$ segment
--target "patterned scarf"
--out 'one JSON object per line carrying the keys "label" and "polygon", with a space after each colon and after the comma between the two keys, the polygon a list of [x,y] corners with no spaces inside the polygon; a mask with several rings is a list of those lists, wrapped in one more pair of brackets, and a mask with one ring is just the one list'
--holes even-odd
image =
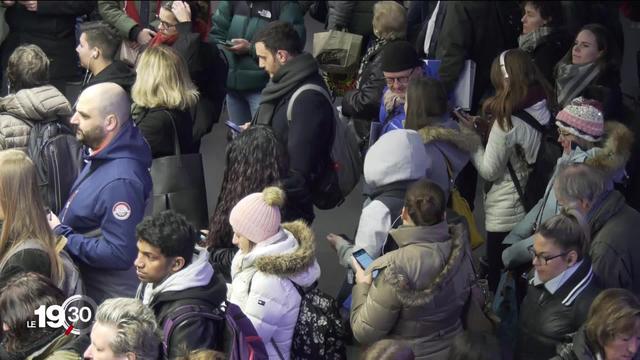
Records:
{"label": "patterned scarf", "polygon": [[600,69],[595,62],[581,65],[562,62],[558,64],[558,69],[556,77],[556,90],[558,105],[562,108],[568,104],[576,97],[598,76]]}
{"label": "patterned scarf", "polygon": [[384,46],[388,41],[387,39],[381,39],[376,37],[373,45],[369,47],[367,51],[363,57],[358,71],[357,77],[356,88],[359,88],[362,74],[364,70],[370,61],[374,54],[377,54],[378,50]]}
{"label": "patterned scarf", "polygon": [[524,34],[520,35],[518,39],[519,48],[529,53],[533,52],[544,40],[546,36],[552,33],[552,28],[546,26],[542,26],[534,31]]}

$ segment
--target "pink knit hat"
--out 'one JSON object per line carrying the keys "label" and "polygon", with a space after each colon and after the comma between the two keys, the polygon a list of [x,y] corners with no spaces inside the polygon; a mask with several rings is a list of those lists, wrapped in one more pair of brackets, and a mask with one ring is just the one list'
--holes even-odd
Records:
{"label": "pink knit hat", "polygon": [[560,128],[565,130],[576,136],[591,142],[595,142],[600,141],[604,133],[604,121],[601,109],[601,104],[597,101],[579,97],[572,100],[570,104],[560,111],[556,117],[556,125]]}
{"label": "pink knit hat", "polygon": [[281,219],[280,208],[284,202],[284,192],[280,189],[276,187],[268,187],[261,193],[253,193],[245,197],[236,204],[230,213],[229,222],[235,232],[247,238],[254,243],[259,243],[275,235],[280,230]]}

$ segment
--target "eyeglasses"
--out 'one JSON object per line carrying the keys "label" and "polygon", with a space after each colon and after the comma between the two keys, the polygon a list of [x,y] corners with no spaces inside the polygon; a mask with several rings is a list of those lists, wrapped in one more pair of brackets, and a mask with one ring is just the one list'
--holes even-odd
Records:
{"label": "eyeglasses", "polygon": [[171,24],[167,22],[162,20],[159,15],[156,15],[156,19],[160,22],[159,25],[161,25],[166,29],[170,29],[176,27],[177,24]]}
{"label": "eyeglasses", "polygon": [[548,262],[554,259],[565,255],[569,253],[568,252],[564,252],[560,254],[553,256],[546,256],[540,255],[536,253],[533,247],[533,245],[532,245],[527,248],[529,253],[532,257],[532,259],[536,259],[542,264],[547,266]]}
{"label": "eyeglasses", "polygon": [[411,71],[407,76],[395,77],[385,77],[386,84],[390,86],[393,85],[396,81],[401,84],[404,85],[408,84],[411,76],[415,70],[415,68],[411,70]]}
{"label": "eyeglasses", "polygon": [[567,137],[573,135],[573,134],[568,131],[565,130],[559,127],[557,129],[559,135],[563,137]]}

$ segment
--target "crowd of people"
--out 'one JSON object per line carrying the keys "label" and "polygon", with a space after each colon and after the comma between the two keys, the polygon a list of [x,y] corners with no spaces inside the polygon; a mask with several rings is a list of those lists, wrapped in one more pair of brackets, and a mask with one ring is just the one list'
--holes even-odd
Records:
{"label": "crowd of people", "polygon": [[[635,166],[637,115],[624,99],[620,86],[624,37],[618,16],[640,21],[637,4],[560,1],[77,1],[1,1],[1,13],[9,29],[1,46],[0,156],[0,359],[347,359],[346,343],[358,346],[362,359],[590,359],[615,360],[640,358],[640,249],[632,230],[639,219]],[[336,97],[335,77],[320,59],[305,50],[307,12],[334,35],[347,32],[361,37],[359,63],[348,68],[349,90]],[[364,200],[354,234],[313,234],[314,208],[336,208],[353,189],[345,187],[344,168],[359,165]],[[207,211],[200,142],[220,118],[227,119],[225,166],[215,208]],[[38,317],[76,294],[86,296],[96,305],[85,333]],[[319,240],[335,250],[339,267],[321,266],[315,257]],[[323,275],[345,280],[338,294],[324,294],[317,285]],[[516,285],[510,316],[497,320],[503,312],[508,278]],[[358,149],[351,165],[339,161],[351,139]],[[466,103],[457,91],[470,71],[474,81],[468,82]],[[484,226],[477,227],[477,214],[483,214]]]}

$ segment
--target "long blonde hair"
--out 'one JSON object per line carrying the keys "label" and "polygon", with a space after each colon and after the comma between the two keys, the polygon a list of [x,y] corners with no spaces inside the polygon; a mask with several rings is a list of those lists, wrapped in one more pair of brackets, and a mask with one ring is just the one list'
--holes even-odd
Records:
{"label": "long blonde hair", "polygon": [[164,107],[170,109],[186,110],[197,103],[199,93],[191,79],[184,59],[170,47],[160,46],[147,48],[142,54],[136,67],[136,80],[132,88],[132,99],[138,105],[148,108]]}
{"label": "long blonde hair", "polygon": [[37,181],[35,166],[23,151],[8,149],[0,152],[0,209],[4,217],[4,221],[0,235],[0,259],[1,261],[10,249],[27,240],[34,240],[40,242],[41,246],[48,253],[51,265],[51,278],[54,283],[58,283],[63,277],[63,269],[56,250],[56,239],[46,219],[45,208],[41,198]]}

